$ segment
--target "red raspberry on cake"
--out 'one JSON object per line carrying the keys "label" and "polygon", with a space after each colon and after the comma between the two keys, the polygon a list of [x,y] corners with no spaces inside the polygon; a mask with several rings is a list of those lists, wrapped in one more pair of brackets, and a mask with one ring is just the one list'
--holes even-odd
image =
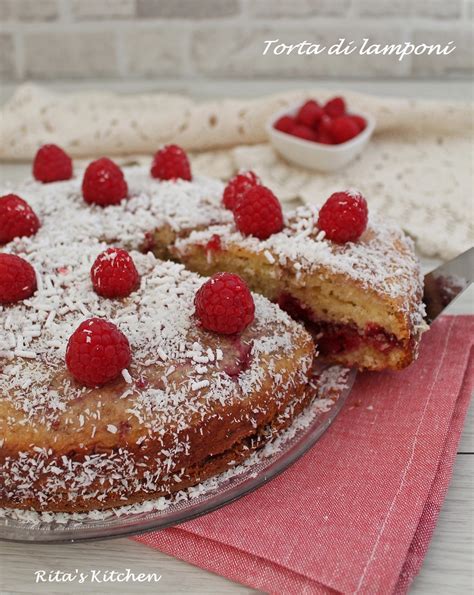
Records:
{"label": "red raspberry on cake", "polygon": [[282,132],[286,133],[290,133],[292,128],[295,124],[295,119],[292,117],[288,115],[284,115],[279,118],[274,124],[274,128]]}
{"label": "red raspberry on cake", "polygon": [[113,323],[97,318],[91,318],[81,323],[69,339],[66,352],[66,364],[69,371],[76,380],[89,387],[101,386],[119,377],[122,371],[129,366],[131,359],[131,349],[127,338]]}
{"label": "red raspberry on cake", "polygon": [[346,116],[341,116],[332,120],[330,128],[330,132],[332,137],[336,143],[344,143],[358,135],[360,131],[358,124],[354,121],[352,117]]}
{"label": "red raspberry on cake", "polygon": [[245,235],[252,235],[262,240],[266,239],[273,234],[280,232],[283,228],[283,216],[280,203],[271,190],[264,186],[258,185],[246,191],[234,208],[234,219],[238,230]]}
{"label": "red raspberry on cake", "polygon": [[332,118],[335,118],[344,115],[346,111],[346,106],[345,102],[343,98],[338,96],[333,98],[326,102],[324,106],[324,112]]}
{"label": "red raspberry on cake", "polygon": [[35,271],[31,265],[24,259],[12,254],[0,253],[0,304],[8,304],[17,302],[31,297],[37,289],[37,283]]}
{"label": "red raspberry on cake", "polygon": [[46,183],[71,179],[73,171],[72,161],[68,154],[61,148],[54,144],[46,144],[41,147],[36,154],[33,164],[33,176],[39,181]]}
{"label": "red raspberry on cake", "polygon": [[340,244],[357,241],[366,229],[368,220],[368,207],[365,199],[360,193],[351,191],[346,191],[342,192],[337,192],[331,195],[319,211],[318,224],[319,229],[324,231],[326,238]]}
{"label": "red raspberry on cake", "polygon": [[189,181],[192,179],[190,163],[184,150],[180,147],[176,145],[168,145],[157,151],[154,157],[151,169],[151,176],[163,180],[170,180],[183,179]]}
{"label": "red raspberry on cake", "polygon": [[133,260],[129,253],[123,249],[115,248],[109,248],[98,256],[91,269],[91,278],[94,289],[97,294],[107,298],[123,298],[128,296],[138,288],[140,282],[139,275]]}
{"label": "red raspberry on cake", "polygon": [[85,201],[90,204],[96,204],[103,207],[119,204],[123,199],[127,197],[128,187],[121,168],[108,158],[104,157],[90,163],[85,171],[82,183],[82,192]]}
{"label": "red raspberry on cake", "polygon": [[298,123],[302,124],[311,128],[315,127],[324,114],[323,108],[314,100],[308,100],[302,105],[297,114],[296,119]]}
{"label": "red raspberry on cake", "polygon": [[260,180],[253,171],[249,171],[247,172],[239,173],[230,180],[224,190],[223,197],[223,203],[226,208],[230,210],[233,210],[237,202],[249,188],[253,187],[260,184]]}
{"label": "red raspberry on cake", "polygon": [[195,296],[195,313],[200,324],[204,329],[221,334],[231,335],[242,332],[254,319],[255,309],[253,298],[247,285],[238,275],[224,272],[215,275],[201,286]]}
{"label": "red raspberry on cake", "polygon": [[11,241],[17,237],[27,237],[35,235],[40,227],[40,223],[38,217],[25,200],[14,194],[10,194],[0,197],[0,244],[4,244]]}

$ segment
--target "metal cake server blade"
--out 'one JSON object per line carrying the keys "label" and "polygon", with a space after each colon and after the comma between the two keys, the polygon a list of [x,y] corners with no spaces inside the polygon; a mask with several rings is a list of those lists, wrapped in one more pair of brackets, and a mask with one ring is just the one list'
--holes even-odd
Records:
{"label": "metal cake server blade", "polygon": [[426,323],[431,324],[446,308],[450,304],[464,292],[474,280],[474,247],[446,263],[444,263],[434,270],[424,276],[424,290],[423,301],[426,307]]}

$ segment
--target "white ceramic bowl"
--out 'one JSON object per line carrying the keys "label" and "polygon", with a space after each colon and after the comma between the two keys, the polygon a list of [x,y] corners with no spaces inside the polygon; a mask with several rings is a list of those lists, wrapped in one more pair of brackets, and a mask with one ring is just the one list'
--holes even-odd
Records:
{"label": "white ceramic bowl", "polygon": [[360,154],[368,143],[375,127],[375,117],[357,110],[357,114],[363,117],[367,124],[364,130],[351,140],[337,145],[327,145],[299,138],[275,129],[274,124],[281,116],[286,115],[295,116],[302,104],[300,103],[294,107],[281,110],[272,116],[266,124],[266,130],[272,145],[284,158],[293,163],[313,170],[327,172],[334,171],[343,167]]}

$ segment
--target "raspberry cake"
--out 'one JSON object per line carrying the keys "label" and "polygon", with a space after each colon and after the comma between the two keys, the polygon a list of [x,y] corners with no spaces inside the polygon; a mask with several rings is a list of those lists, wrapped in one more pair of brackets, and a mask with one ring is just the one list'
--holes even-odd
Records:
{"label": "raspberry cake", "polygon": [[175,242],[172,253],[190,269],[208,275],[221,270],[232,271],[242,276],[253,290],[262,294],[278,304],[295,318],[304,321],[314,336],[321,354],[331,361],[367,370],[400,369],[410,364],[416,356],[421,333],[426,327],[423,321],[422,282],[412,243],[397,227],[373,217],[359,241],[341,245],[327,240],[317,226],[318,212],[316,208],[302,207],[288,214],[286,228],[263,241],[251,236],[246,236],[237,230],[234,224],[215,225],[203,230],[195,231]]}
{"label": "raspberry cake", "polygon": [[[44,286],[23,305],[5,309],[4,329],[11,334],[11,353],[2,353],[0,416],[2,446],[0,458],[4,483],[0,487],[0,505],[48,510],[73,511],[121,505],[183,489],[227,468],[229,463],[251,453],[252,441],[288,407],[295,407],[304,398],[314,352],[312,341],[302,328],[262,296],[255,296],[255,321],[239,336],[218,335],[199,328],[192,317],[194,295],[203,280],[178,264],[158,262],[153,255],[132,254],[141,278],[140,289],[122,301],[104,300],[90,289],[89,266],[103,245],[91,242],[87,249],[80,245],[50,247],[43,260],[35,259],[35,265],[42,268]],[[73,379],[64,365],[66,344],[80,321],[93,315],[113,321],[129,340],[133,360],[117,379],[93,389]]]}
{"label": "raspberry cake", "polygon": [[[0,197],[0,395],[0,506],[53,511],[79,511],[116,506],[168,494],[195,484],[242,461],[292,420],[314,396],[312,369],[315,347],[313,337],[295,318],[303,318],[329,359],[371,369],[404,367],[414,358],[422,324],[419,271],[410,241],[395,227],[371,218],[365,230],[364,213],[355,204],[350,227],[347,222],[352,203],[340,212],[334,229],[326,222],[329,239],[325,239],[316,210],[300,209],[284,218],[277,200],[253,175],[240,176],[225,188],[220,182],[192,175],[187,157],[177,146],[157,152],[150,172],[140,167],[121,170],[107,158],[91,163],[83,176],[72,178],[71,164],[60,149],[42,148],[35,161],[35,181],[27,182],[13,194]],[[342,244],[340,235],[355,236]],[[198,274],[217,274],[207,281]]]}

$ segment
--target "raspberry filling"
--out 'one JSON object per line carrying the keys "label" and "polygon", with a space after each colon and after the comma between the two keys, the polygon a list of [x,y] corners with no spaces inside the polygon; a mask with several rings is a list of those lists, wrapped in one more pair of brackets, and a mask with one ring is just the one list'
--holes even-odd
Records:
{"label": "raspberry filling", "polygon": [[349,352],[367,344],[383,353],[387,353],[393,349],[401,346],[401,342],[392,334],[387,332],[379,325],[375,323],[368,323],[363,330],[353,324],[337,323],[314,319],[309,309],[303,305],[299,300],[287,293],[282,293],[276,301],[280,307],[296,320],[303,321],[310,331],[316,338],[319,350],[322,355],[334,355]]}
{"label": "raspberry filling", "polygon": [[156,241],[153,232],[146,232],[144,235],[144,241],[140,249],[143,253],[145,253],[150,252],[154,250],[156,246]]}
{"label": "raspberry filling", "polygon": [[213,234],[211,238],[206,244],[206,251],[219,251],[222,249],[221,240],[220,236],[217,234]]}
{"label": "raspberry filling", "polygon": [[383,328],[374,323],[368,323],[363,331],[354,325],[346,324],[337,324],[324,321],[318,321],[311,324],[311,328],[316,334],[319,350],[324,355],[332,355],[352,351],[363,345],[369,345],[376,349],[382,353],[387,353],[396,347],[400,347],[400,343],[394,335],[386,332]]}
{"label": "raspberry filling", "polygon": [[235,378],[250,367],[251,359],[251,353],[253,345],[253,342],[247,344],[241,341],[239,337],[235,337],[236,356],[234,361],[226,365],[224,370],[231,378]]}

